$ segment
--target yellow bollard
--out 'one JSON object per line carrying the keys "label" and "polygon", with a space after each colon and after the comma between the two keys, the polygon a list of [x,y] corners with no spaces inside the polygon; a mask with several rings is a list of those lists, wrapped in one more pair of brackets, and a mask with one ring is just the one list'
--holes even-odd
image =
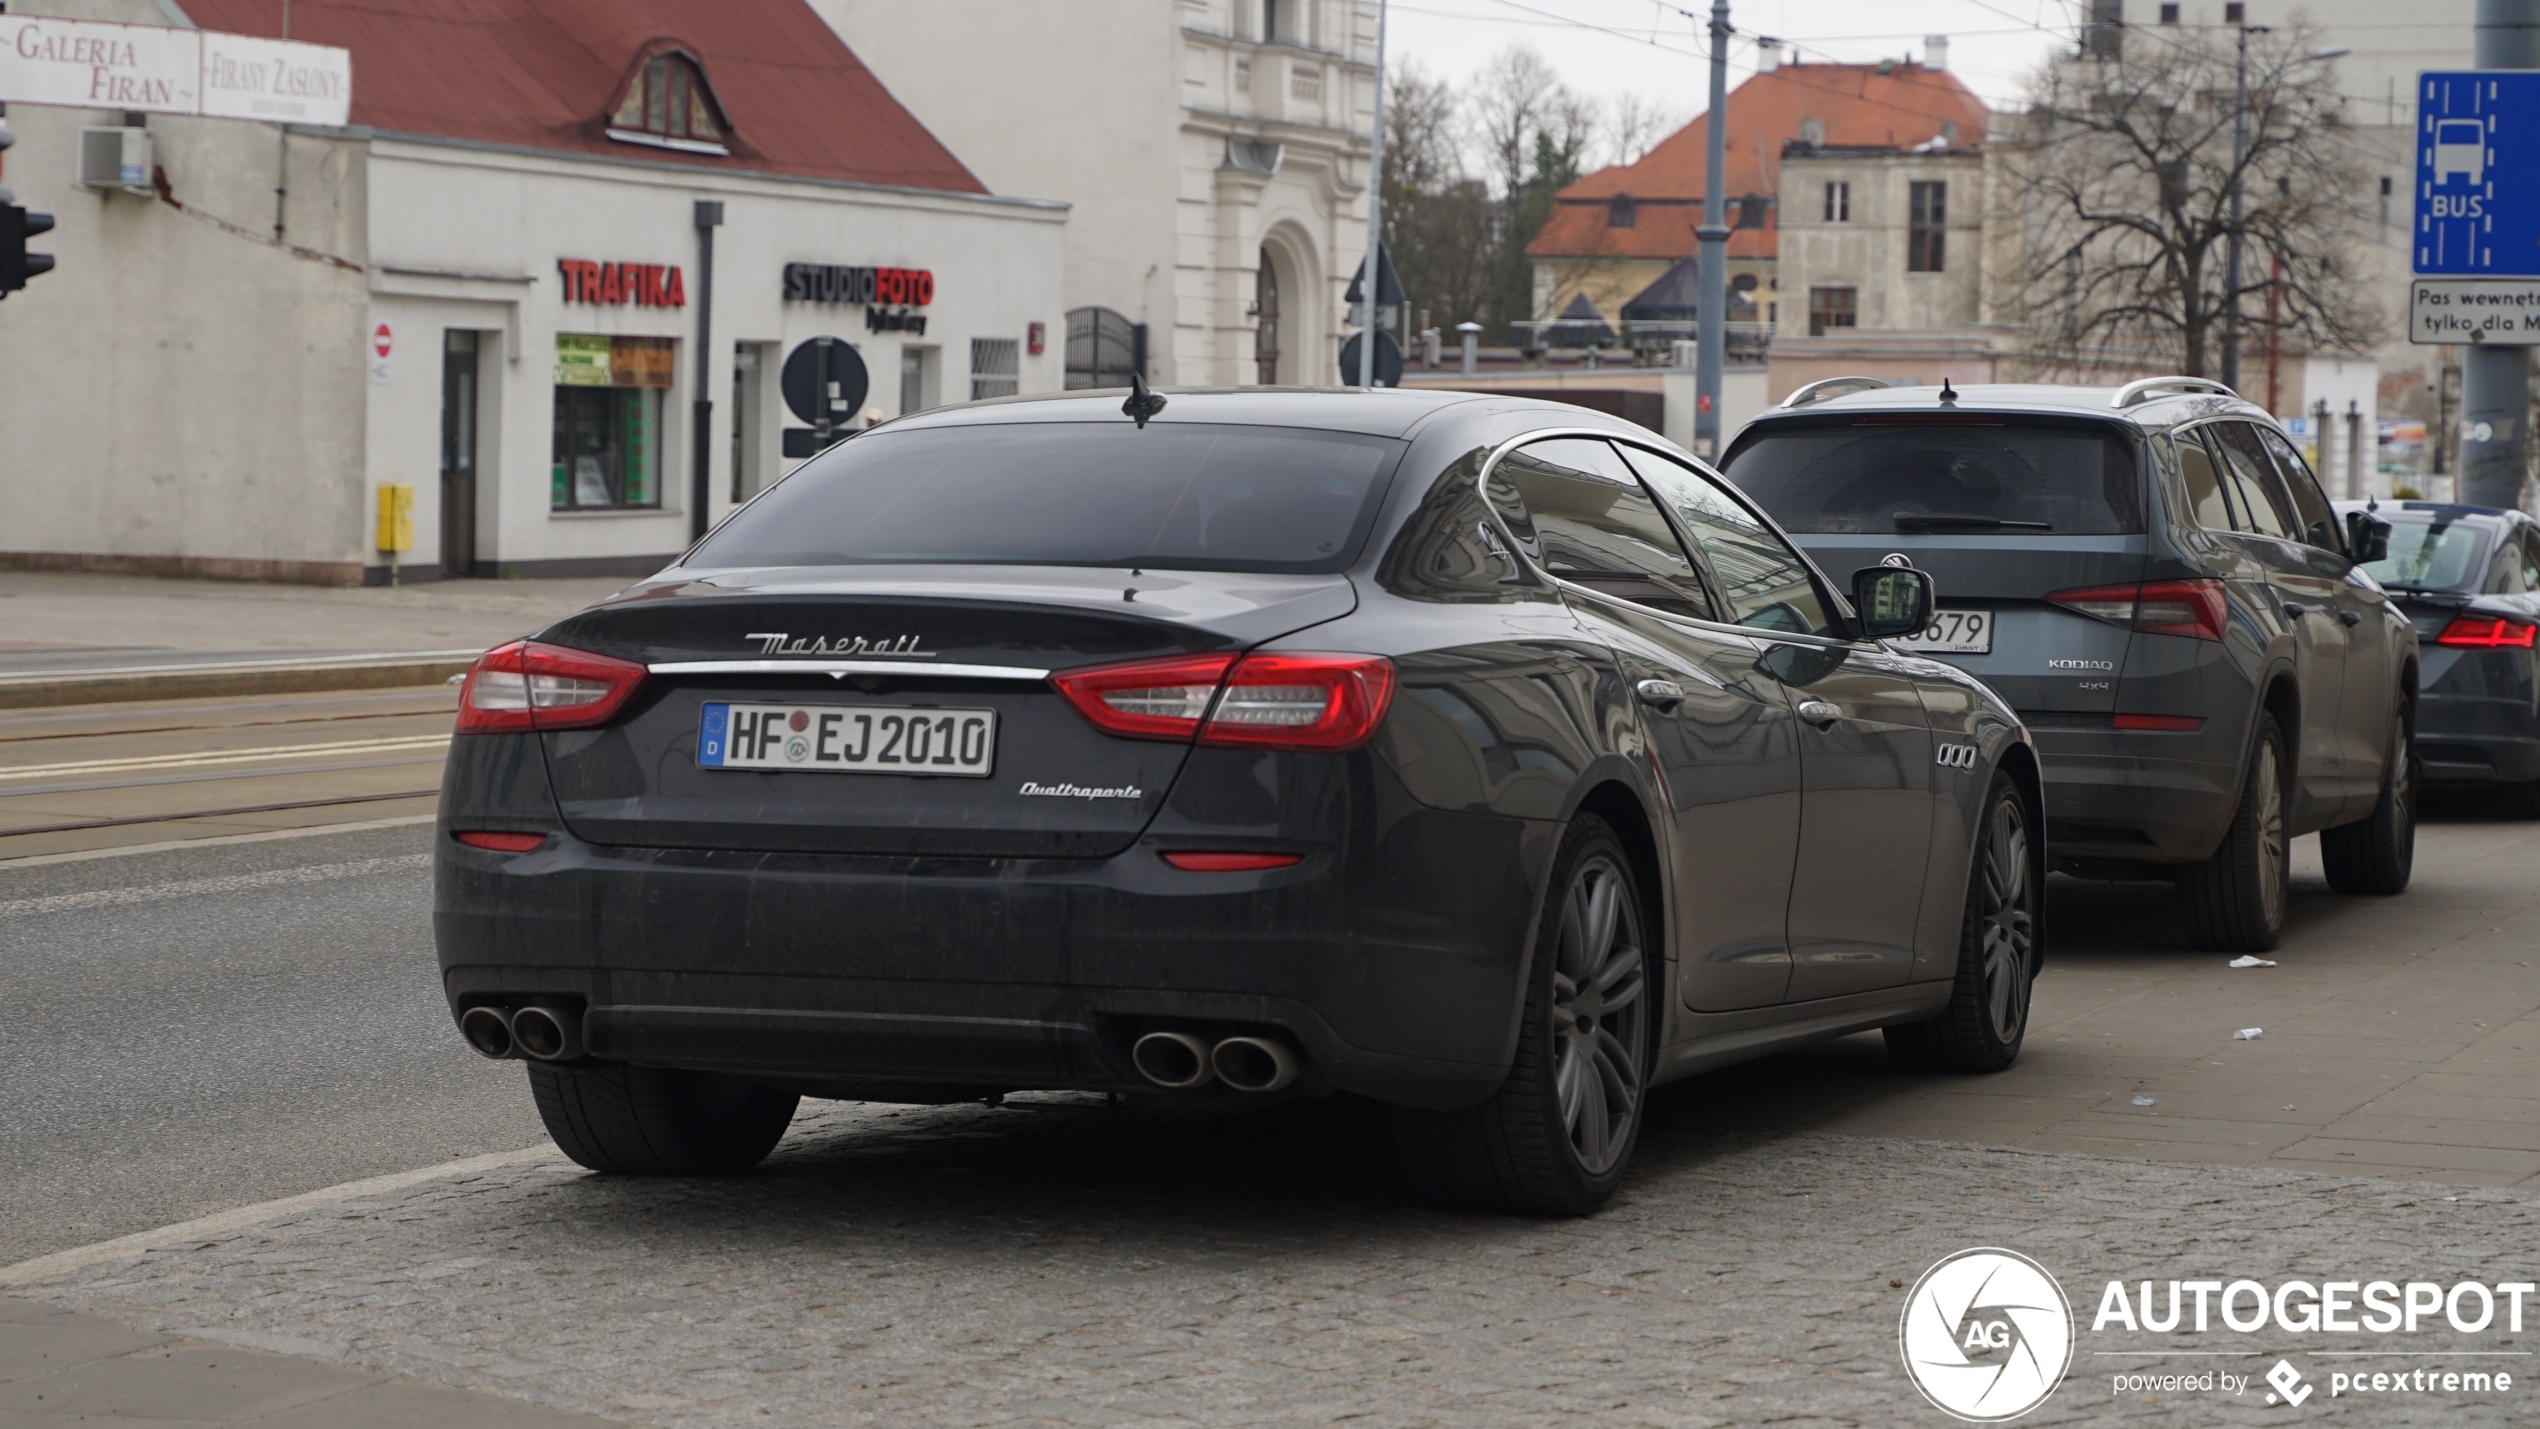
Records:
{"label": "yellow bollard", "polygon": [[389,556],[392,588],[398,585],[398,556],[413,548],[413,488],[410,484],[392,484],[377,486],[377,533],[376,548]]}

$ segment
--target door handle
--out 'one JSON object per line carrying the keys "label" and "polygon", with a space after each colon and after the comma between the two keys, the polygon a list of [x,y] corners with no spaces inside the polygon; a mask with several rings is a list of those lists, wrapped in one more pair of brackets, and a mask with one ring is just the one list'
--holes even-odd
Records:
{"label": "door handle", "polygon": [[1797,705],[1796,712],[1804,720],[1821,728],[1830,725],[1842,717],[1843,711],[1839,705],[1826,701],[1810,699],[1802,701]]}
{"label": "door handle", "polygon": [[2363,617],[2352,611],[2341,610],[2336,613],[2336,617],[2340,624],[2349,628],[2354,628],[2361,623]]}
{"label": "door handle", "polygon": [[1671,680],[1651,678],[1639,681],[1635,687],[1637,695],[1643,702],[1662,709],[1671,709],[1682,702],[1687,692],[1679,685]]}

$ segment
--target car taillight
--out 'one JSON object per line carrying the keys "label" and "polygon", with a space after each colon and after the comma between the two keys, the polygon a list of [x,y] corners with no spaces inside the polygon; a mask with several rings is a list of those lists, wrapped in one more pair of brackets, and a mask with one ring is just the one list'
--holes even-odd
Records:
{"label": "car taillight", "polygon": [[1238,658],[1228,655],[1176,657],[1053,674],[1050,679],[1061,695],[1098,729],[1124,737],[1279,750],[1335,752],[1356,748],[1372,735],[1389,705],[1395,674],[1389,659],[1363,655],[1263,652]]}
{"label": "car taillight", "polygon": [[2075,589],[2050,593],[2045,599],[2087,616],[2138,631],[2220,641],[2227,621],[2227,603],[2222,582],[2214,579],[2193,579]]}
{"label": "car taillight", "polygon": [[490,650],[471,667],[461,692],[456,732],[479,733],[567,730],[601,725],[616,715],[648,675],[645,666],[587,652],[528,641],[518,641]]}
{"label": "car taillight", "polygon": [[2462,613],[2454,616],[2437,638],[2437,643],[2444,646],[2487,649],[2535,648],[2535,636],[2540,636],[2540,625],[2502,617],[2490,617]]}

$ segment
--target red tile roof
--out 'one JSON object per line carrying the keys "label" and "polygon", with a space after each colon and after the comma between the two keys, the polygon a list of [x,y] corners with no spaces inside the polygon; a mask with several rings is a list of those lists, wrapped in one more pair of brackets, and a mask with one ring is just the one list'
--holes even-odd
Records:
{"label": "red tile roof", "polygon": [[[1777,195],[1782,145],[1799,138],[1802,120],[1820,120],[1827,147],[1910,147],[1941,137],[1944,122],[1956,124],[1954,147],[1981,145],[1989,113],[1983,103],[1952,74],[1909,62],[1888,66],[1797,63],[1747,78],[1727,95],[1725,192],[1731,203],[1744,194]],[[1554,214],[1526,251],[1536,257],[1599,255],[1672,260],[1694,250],[1704,188],[1708,114],[1663,140],[1634,164],[1607,167],[1561,190]],[[1728,245],[1732,257],[1771,257],[1778,251],[1777,221],[1771,227],[1735,230]],[[1620,193],[1640,199],[1635,227],[1608,227],[1609,199]]]}
{"label": "red tile roof", "polygon": [[[384,131],[747,171],[973,193],[986,188],[886,90],[803,0],[718,0],[710,6],[671,0],[292,0],[290,38],[349,49],[353,56],[352,122]],[[642,60],[671,47],[695,56],[731,128],[728,157],[690,154],[607,139],[604,118]],[[183,0],[188,16],[207,30],[276,36],[283,7],[273,0]]]}

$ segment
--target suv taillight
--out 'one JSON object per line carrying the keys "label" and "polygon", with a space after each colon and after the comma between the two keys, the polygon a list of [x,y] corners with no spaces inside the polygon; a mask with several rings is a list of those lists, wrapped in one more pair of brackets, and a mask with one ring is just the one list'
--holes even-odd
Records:
{"label": "suv taillight", "polygon": [[2535,648],[2535,637],[2540,637],[2540,625],[2509,618],[2462,613],[2454,615],[2435,642],[2441,646],[2487,649]]}
{"label": "suv taillight", "polygon": [[456,733],[481,733],[566,730],[600,725],[615,716],[648,675],[645,666],[577,650],[527,641],[517,641],[486,652],[469,671],[460,696]]}
{"label": "suv taillight", "polygon": [[1395,678],[1391,661],[1376,656],[1264,651],[1243,657],[1220,655],[1169,658],[1053,674],[1050,682],[1088,721],[1108,733],[1131,738],[1292,751],[1336,752],[1354,749],[1370,738],[1389,706]]}
{"label": "suv taillight", "polygon": [[2227,602],[2222,581],[2214,579],[2193,579],[2074,589],[2050,593],[2045,599],[2087,616],[2138,631],[2220,641],[2227,621]]}

